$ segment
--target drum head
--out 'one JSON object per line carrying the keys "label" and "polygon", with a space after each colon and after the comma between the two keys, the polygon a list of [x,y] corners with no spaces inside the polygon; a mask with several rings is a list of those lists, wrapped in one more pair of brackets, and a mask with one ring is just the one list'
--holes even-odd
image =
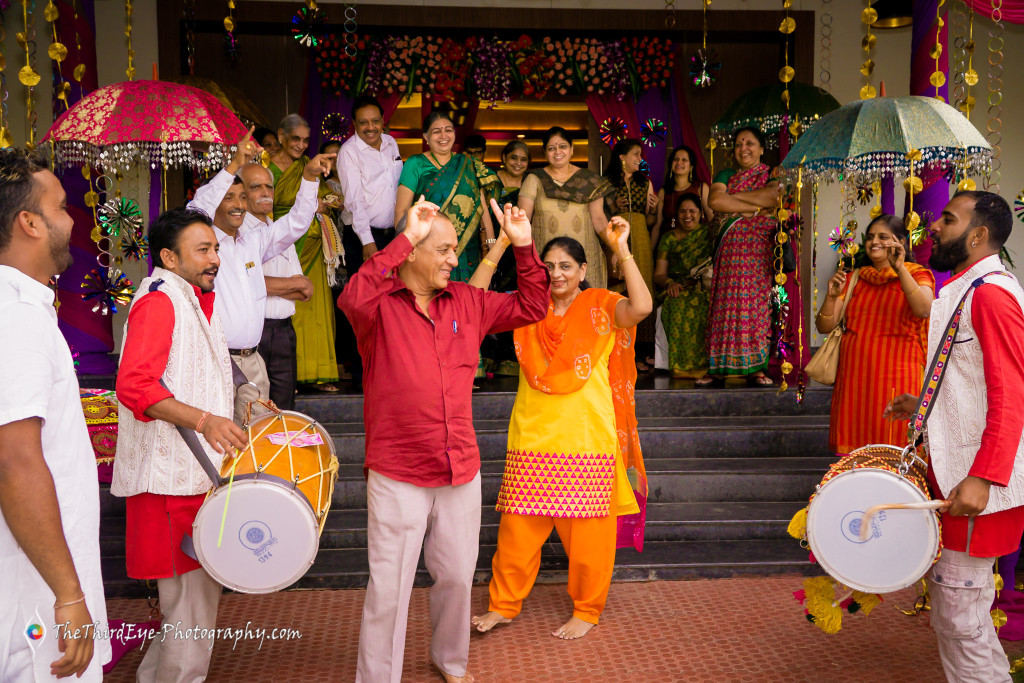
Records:
{"label": "drum head", "polygon": [[265,479],[235,479],[230,493],[220,548],[218,544],[228,491],[226,484],[213,492],[200,508],[193,526],[193,543],[199,561],[210,575],[224,586],[243,593],[268,593],[286,588],[303,576],[312,564],[318,550],[319,532],[316,519],[304,496],[290,488]]}
{"label": "drum head", "polygon": [[807,526],[807,539],[815,558],[828,574],[844,585],[857,590],[873,593],[893,592],[914,584],[929,570],[939,549],[939,527],[933,511],[909,510],[884,510],[876,514],[871,523],[871,532],[867,541],[860,541],[860,526],[863,512],[876,504],[922,502],[927,500],[922,492],[910,482],[889,471],[876,468],[862,468],[845,472],[824,483],[808,507]]}

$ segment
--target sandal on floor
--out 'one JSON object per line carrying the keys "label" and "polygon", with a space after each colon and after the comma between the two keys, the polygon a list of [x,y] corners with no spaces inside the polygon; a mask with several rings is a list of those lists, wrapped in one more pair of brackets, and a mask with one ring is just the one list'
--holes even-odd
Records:
{"label": "sandal on floor", "polygon": [[702,377],[695,380],[695,386],[699,388],[707,388],[711,387],[718,388],[724,387],[725,383],[725,379],[723,377],[715,375],[706,374]]}
{"label": "sandal on floor", "polygon": [[339,392],[339,388],[335,385],[331,383],[324,383],[320,384],[316,384],[315,387],[317,391],[325,393],[335,393]]}
{"label": "sandal on floor", "polygon": [[746,381],[749,387],[770,387],[775,385],[772,379],[763,373],[756,373],[746,376]]}

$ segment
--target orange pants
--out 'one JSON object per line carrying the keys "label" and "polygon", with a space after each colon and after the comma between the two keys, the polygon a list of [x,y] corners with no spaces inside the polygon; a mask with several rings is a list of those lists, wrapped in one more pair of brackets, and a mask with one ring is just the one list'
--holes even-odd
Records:
{"label": "orange pants", "polygon": [[532,588],[539,570],[542,547],[554,526],[568,555],[568,592],[574,603],[574,616],[588,623],[597,624],[608,595],[615,559],[617,522],[614,510],[608,516],[587,518],[557,518],[533,515],[503,514],[500,522],[497,547],[492,563],[493,576],[489,586],[489,610],[511,619],[520,613],[523,601]]}

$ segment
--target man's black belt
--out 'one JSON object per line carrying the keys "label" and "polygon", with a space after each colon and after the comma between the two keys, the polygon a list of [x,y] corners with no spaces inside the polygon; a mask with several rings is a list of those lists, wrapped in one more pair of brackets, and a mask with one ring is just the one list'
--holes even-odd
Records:
{"label": "man's black belt", "polygon": [[292,322],[290,317],[286,318],[276,319],[266,318],[264,321],[264,326],[267,327],[278,328],[291,326]]}
{"label": "man's black belt", "polygon": [[246,349],[229,349],[229,354],[233,356],[239,356],[244,358],[256,353],[259,347],[253,347]]}

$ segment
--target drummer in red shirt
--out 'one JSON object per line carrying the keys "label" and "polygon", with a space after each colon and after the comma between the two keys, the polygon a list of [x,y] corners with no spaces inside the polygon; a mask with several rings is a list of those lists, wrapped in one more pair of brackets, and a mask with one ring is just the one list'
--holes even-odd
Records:
{"label": "drummer in red shirt", "polygon": [[457,263],[458,236],[452,223],[435,205],[421,200],[408,211],[406,228],[392,243],[372,256],[350,280],[337,302],[352,324],[364,366],[369,579],[361,626],[356,680],[371,683],[401,681],[409,601],[422,546],[426,565],[434,581],[430,594],[432,635],[430,657],[448,682],[474,680],[466,671],[470,633],[470,594],[478,554],[481,504],[480,457],[473,426],[471,396],[480,345],[486,334],[514,329],[543,319],[548,309],[549,277],[533,246],[529,221],[522,211],[507,205],[503,214],[491,200],[516,256],[519,292],[499,293],[448,280]]}
{"label": "drummer in red shirt", "polygon": [[194,559],[186,555],[180,548],[212,483],[176,429],[177,425],[198,432],[200,445],[218,470],[227,451],[246,446],[247,436],[232,420],[235,399],[230,356],[219,316],[214,312],[214,281],[219,267],[218,244],[209,216],[193,209],[176,209],[163,213],[151,226],[148,235],[155,268],[139,285],[128,316],[116,386],[121,412],[111,493],[126,499],[126,561],[128,577],[156,581],[164,624],[181,630],[161,630],[149,644],[136,676],[139,681],[200,681],[206,677],[212,653],[212,638],[185,637],[185,629],[214,629],[221,588]]}
{"label": "drummer in red shirt", "polygon": [[[990,192],[973,191],[956,193],[932,227],[934,244],[929,264],[934,270],[954,272],[932,305],[929,334],[929,356],[933,356],[945,336],[949,321],[965,292],[967,297],[948,363],[925,427],[925,443],[930,459],[929,478],[934,496],[944,498],[951,504],[942,517],[943,553],[930,572],[931,617],[945,673],[949,681],[1010,682],[1009,665],[989,614],[994,597],[993,566],[996,558],[1017,549],[1024,527],[1024,413],[1018,404],[1024,393],[1024,290],[1002,265],[998,254],[1011,233],[1012,215],[1005,200]],[[918,398],[905,393],[884,411],[887,417],[906,420],[916,412]]]}

